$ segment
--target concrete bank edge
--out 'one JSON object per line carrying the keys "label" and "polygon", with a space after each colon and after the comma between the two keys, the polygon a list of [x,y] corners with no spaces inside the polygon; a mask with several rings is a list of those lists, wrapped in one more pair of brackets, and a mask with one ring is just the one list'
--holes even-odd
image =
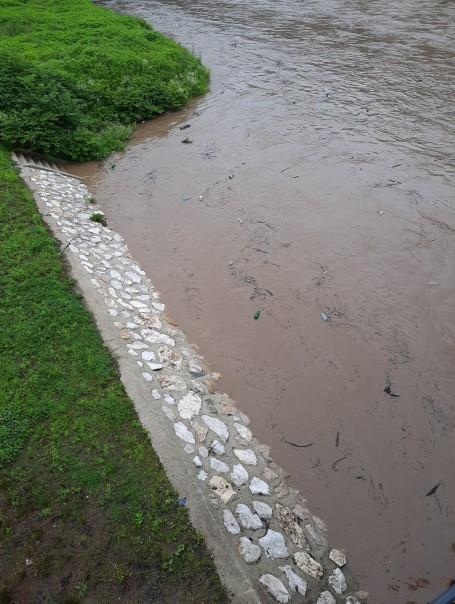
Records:
{"label": "concrete bank edge", "polygon": [[[209,372],[198,354],[188,355],[189,346],[183,333],[166,323],[164,309],[158,301],[158,295],[144,273],[140,287],[149,287],[156,308],[148,307],[151,318],[162,324],[163,338],[176,339],[175,351],[183,361],[179,370],[168,366],[148,372],[152,379],[147,381],[131,346],[143,340],[136,331],[136,340],[131,340],[113,319],[124,313],[132,318],[128,325],[136,320],[134,313],[117,306],[120,310],[115,317],[109,312],[117,312],[106,306],[106,300],[92,282],[105,279],[105,290],[109,284],[108,273],[117,271],[93,263],[98,240],[116,242],[127,270],[134,263],[122,239],[110,229],[91,222],[85,216],[91,212],[101,211],[97,206],[88,206],[89,193],[84,184],[66,175],[42,170],[27,163],[21,167],[21,175],[33,195],[39,210],[55,238],[62,243],[62,253],[96,323],[105,344],[118,362],[121,379],[153,446],[161,461],[171,482],[181,497],[186,497],[191,520],[195,528],[203,533],[209,550],[213,553],[215,564],[232,602],[236,604],[258,604],[266,602],[357,603],[367,595],[355,591],[355,586],[344,560],[337,559],[340,550],[329,550],[324,523],[310,513],[299,493],[286,485],[285,474],[269,457],[267,449],[248,434],[249,419],[237,409],[227,396],[213,391]],[[229,468],[238,461],[233,454],[233,449],[253,452],[256,463],[246,466],[249,472],[270,485],[270,495],[258,493],[252,497],[251,481],[234,487],[228,476],[217,470],[229,462]],[[224,440],[209,428],[202,439],[200,417],[219,418],[230,435]],[[239,549],[239,538],[249,538],[260,553],[260,559],[252,563]],[[273,519],[258,518],[251,509],[253,499],[265,502],[273,508]],[[257,545],[269,532],[284,537],[286,556],[263,542]],[[176,423],[183,424],[194,436],[194,456],[191,451],[192,445],[177,438]],[[230,483],[235,493],[226,500],[212,481],[217,477]],[[87,234],[90,227],[97,234],[88,237],[85,249],[77,247],[77,238],[70,231]],[[196,363],[204,369],[197,378],[186,370],[187,364]],[[182,391],[169,390],[174,380],[183,380],[188,388]],[[304,580],[306,595],[289,578],[288,574]],[[199,459],[197,447],[207,449],[211,437],[213,441],[206,459]],[[203,405],[196,413],[184,405],[201,399]],[[176,398],[166,416],[163,410],[163,396],[167,399]],[[222,453],[214,457],[212,445],[217,440]],[[226,510],[232,512],[233,522],[226,522]],[[139,317],[147,317],[144,307],[140,307]],[[195,457],[203,464],[203,470],[192,461]],[[197,470],[206,474],[206,479],[199,480]],[[208,462],[216,464],[216,472],[207,466]],[[284,591],[273,581],[274,577],[284,586]],[[245,427],[236,436],[236,425]],[[150,345],[154,357],[158,347]],[[260,522],[260,533],[253,523]],[[81,261],[90,253],[90,261]],[[292,570],[284,572],[283,566]],[[174,412],[178,409],[181,417]]]}

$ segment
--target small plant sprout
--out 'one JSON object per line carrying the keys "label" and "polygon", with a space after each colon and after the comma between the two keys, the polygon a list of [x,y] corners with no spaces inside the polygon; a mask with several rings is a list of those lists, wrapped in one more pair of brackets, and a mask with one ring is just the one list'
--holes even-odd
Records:
{"label": "small plant sprout", "polygon": [[142,511],[140,511],[135,513],[135,523],[137,527],[141,527],[143,524],[144,520],[144,516]]}
{"label": "small plant sprout", "polygon": [[76,584],[75,588],[77,592],[80,599],[82,599],[86,597],[88,589],[88,584],[87,580],[81,580],[80,582]]}
{"label": "small plant sprout", "polygon": [[107,220],[103,212],[98,211],[91,214],[90,219],[91,221],[102,224],[103,226],[107,226]]}

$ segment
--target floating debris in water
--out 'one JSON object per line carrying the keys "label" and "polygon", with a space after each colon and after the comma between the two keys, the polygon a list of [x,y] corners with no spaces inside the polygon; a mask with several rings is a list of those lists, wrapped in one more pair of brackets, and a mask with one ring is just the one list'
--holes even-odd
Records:
{"label": "floating debris in water", "polygon": [[441,482],[438,482],[435,486],[430,489],[426,494],[427,497],[433,495],[436,491],[441,485]]}

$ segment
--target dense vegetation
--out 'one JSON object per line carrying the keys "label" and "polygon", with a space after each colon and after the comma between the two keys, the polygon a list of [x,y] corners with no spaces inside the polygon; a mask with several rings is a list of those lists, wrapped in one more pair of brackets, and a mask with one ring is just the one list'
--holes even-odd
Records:
{"label": "dense vegetation", "polygon": [[[196,534],[138,420],[133,405],[122,388],[117,369],[62,264],[57,245],[44,226],[32,198],[11,164],[5,147],[0,147],[0,603],[37,602],[68,604],[79,602],[172,603],[176,602],[221,603],[227,600],[201,536]],[[93,5],[89,0],[0,0],[0,140],[7,148],[41,153],[51,158],[79,160],[102,158],[123,145],[135,122],[176,108],[207,89],[208,72],[194,56],[141,21]]]}
{"label": "dense vegetation", "polygon": [[122,147],[134,123],[180,107],[190,98],[203,93],[208,86],[208,73],[197,58],[176,43],[153,30],[142,20],[113,12],[94,5],[88,0],[0,0],[0,141],[9,148],[38,152],[54,158],[81,160],[101,158]]}
{"label": "dense vegetation", "polygon": [[89,314],[65,272],[56,241],[48,234],[31,196],[12,167],[5,149],[0,151],[0,602],[57,602],[61,604],[78,602],[173,603],[177,602],[216,603],[227,601],[203,542],[191,526],[186,509],[178,505],[177,498],[121,384],[118,371],[103,343]]}

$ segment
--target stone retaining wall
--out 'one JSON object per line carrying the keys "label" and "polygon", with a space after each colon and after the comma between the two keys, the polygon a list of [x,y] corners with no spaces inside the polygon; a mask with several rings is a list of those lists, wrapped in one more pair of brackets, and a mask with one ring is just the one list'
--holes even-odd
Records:
{"label": "stone retaining wall", "polygon": [[27,163],[22,169],[22,175],[34,194],[38,206],[54,234],[62,243],[62,253],[67,256],[71,269],[106,342],[119,360],[121,376],[167,472],[187,504],[194,524],[203,529],[221,576],[235,602],[286,602],[324,604],[359,604],[368,594],[356,592],[343,550],[329,548],[324,522],[310,512],[300,494],[286,485],[286,472],[271,460],[268,447],[259,443],[252,434],[248,417],[238,409],[228,396],[215,391],[216,374],[211,374],[198,354],[188,343],[183,333],[166,320],[165,307],[147,276],[132,258],[121,236],[110,229],[91,220],[93,213],[102,211],[93,204],[86,186],[77,179]]}

